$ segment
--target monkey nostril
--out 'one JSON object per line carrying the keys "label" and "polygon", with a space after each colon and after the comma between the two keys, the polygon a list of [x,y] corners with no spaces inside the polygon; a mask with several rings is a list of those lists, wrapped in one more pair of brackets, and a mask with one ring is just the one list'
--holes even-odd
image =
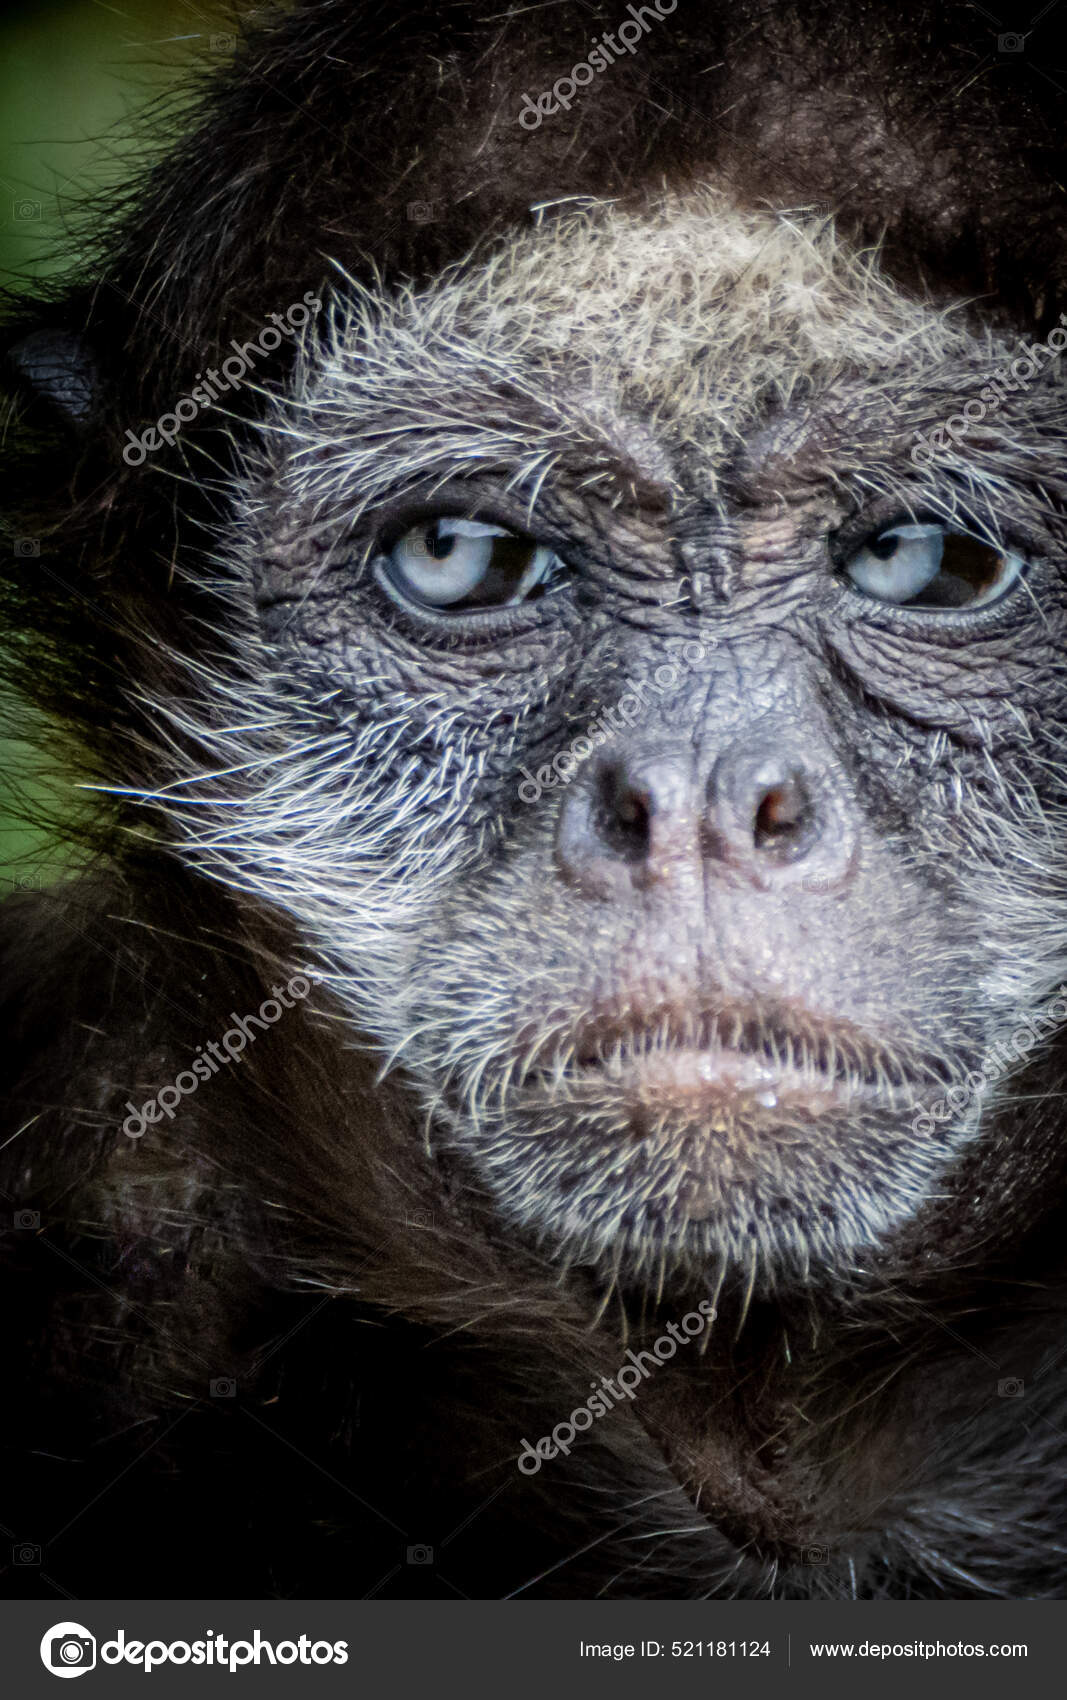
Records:
{"label": "monkey nostril", "polygon": [[758,850],[795,850],[807,837],[812,823],[813,815],[809,793],[803,783],[794,776],[765,789],[756,808],[753,819],[753,843]]}
{"label": "monkey nostril", "polygon": [[805,749],[800,733],[791,727],[781,734],[773,727],[739,739],[719,755],[705,781],[705,807],[700,836],[705,859],[724,863],[763,890],[795,884],[812,891],[829,892],[849,878],[856,864],[858,833],[843,781],[817,748]]}
{"label": "monkey nostril", "polygon": [[605,751],[594,757],[561,805],[556,828],[556,860],[561,871],[580,888],[599,896],[626,897],[699,866],[699,829],[693,802],[693,759],[688,742],[681,747],[642,747],[629,752]]}
{"label": "monkey nostril", "polygon": [[621,766],[610,766],[600,774],[596,802],[599,836],[605,847],[625,860],[635,862],[647,860],[651,843],[651,823],[654,807],[650,790],[645,786],[633,783]]}

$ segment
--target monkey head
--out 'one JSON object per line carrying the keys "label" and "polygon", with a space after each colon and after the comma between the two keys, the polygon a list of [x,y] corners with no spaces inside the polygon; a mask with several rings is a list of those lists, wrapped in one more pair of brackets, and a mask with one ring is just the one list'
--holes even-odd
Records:
{"label": "monkey head", "polygon": [[[740,210],[721,191],[693,190],[621,205],[543,208],[531,228],[489,245],[425,285],[388,289],[341,278],[305,340],[295,377],[246,455],[218,569],[230,614],[185,691],[155,704],[178,750],[191,735],[207,761],[153,793],[197,866],[295,917],[343,1006],[403,1090],[440,1163],[489,1201],[499,1232],[644,1285],[734,1269],[765,1291],[861,1267],[913,1224],[967,1153],[995,1141],[997,1085],[989,1048],[1057,988],[1066,911],[1042,850],[1065,802],[1044,704],[1062,685],[1062,386],[1050,347],[1028,389],[988,389],[1019,347],[899,290],[824,219]],[[970,406],[961,440],[926,435]]]}

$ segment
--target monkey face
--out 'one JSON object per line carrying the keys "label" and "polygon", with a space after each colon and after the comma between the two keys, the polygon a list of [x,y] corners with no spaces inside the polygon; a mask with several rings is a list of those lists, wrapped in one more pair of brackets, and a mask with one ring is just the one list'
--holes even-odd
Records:
{"label": "monkey face", "polygon": [[[896,291],[823,227],[746,214],[708,193],[628,212],[599,208],[546,223],[418,292],[344,289],[252,465],[235,531],[235,591],[246,614],[244,796],[221,834],[190,811],[189,840],[212,871],[297,915],[348,1008],[397,1073],[441,1154],[489,1199],[503,1230],[532,1238],[563,1261],[596,1263],[648,1282],[717,1262],[771,1285],[850,1267],[917,1217],[991,1121],[990,1042],[1055,987],[1065,907],[1046,879],[1048,821],[1064,805],[1042,683],[1060,675],[1062,522],[1047,483],[1062,412],[1055,361],[936,453],[922,434],[959,411],[1015,351]],[[230,731],[213,745],[235,765]]]}

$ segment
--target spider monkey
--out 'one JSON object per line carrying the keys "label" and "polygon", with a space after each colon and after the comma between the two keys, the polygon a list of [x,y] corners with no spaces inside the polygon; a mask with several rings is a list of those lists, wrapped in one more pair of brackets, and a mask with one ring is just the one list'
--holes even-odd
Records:
{"label": "spider monkey", "polygon": [[4,1524],[42,1549],[41,1568],[6,1567],[9,1588],[127,1596],[981,1597],[1064,1594],[1063,1015],[1067,952],[1065,259],[1059,91],[998,42],[968,5],[627,5],[610,31],[590,7],[308,1],[256,16],[169,148],[109,210],[72,281],[4,301],[5,674],[64,789],[65,877],[5,902],[3,1195]]}

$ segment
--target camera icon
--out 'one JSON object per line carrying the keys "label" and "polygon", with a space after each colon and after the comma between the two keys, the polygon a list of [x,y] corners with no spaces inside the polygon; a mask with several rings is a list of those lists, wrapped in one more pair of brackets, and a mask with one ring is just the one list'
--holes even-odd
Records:
{"label": "camera icon", "polygon": [[410,1545],[406,1550],[406,1564],[423,1566],[432,1565],[434,1561],[434,1549],[430,1546],[423,1544]]}
{"label": "camera icon", "polygon": [[39,1566],[42,1562],[42,1547],[31,1543],[20,1543],[12,1546],[12,1563],[17,1566]]}
{"label": "camera icon", "polygon": [[231,1399],[236,1396],[237,1386],[236,1379],[229,1377],[211,1379],[209,1386],[209,1393],[212,1398],[223,1399]]}
{"label": "camera icon", "polygon": [[1009,32],[998,35],[997,42],[997,48],[999,53],[1021,53],[1025,47],[1025,36],[1016,32]]}
{"label": "camera icon", "polygon": [[35,1231],[39,1230],[41,1223],[41,1217],[39,1211],[29,1210],[21,1210],[15,1212],[13,1216],[13,1224],[16,1229]]}
{"label": "camera icon", "polygon": [[414,201],[407,204],[406,215],[409,221],[418,225],[425,225],[438,221],[439,213],[437,203],[420,201]]}
{"label": "camera icon", "polygon": [[824,1545],[811,1545],[803,1548],[802,1561],[805,1565],[824,1566],[829,1563],[830,1555],[829,1548]]}
{"label": "camera icon", "polygon": [[42,217],[42,202],[35,200],[21,199],[13,202],[12,209],[14,222],[23,223],[40,221]]}
{"label": "camera icon", "polygon": [[96,1667],[96,1641],[94,1636],[80,1624],[62,1623],[47,1631],[41,1641],[40,1650],[42,1661],[53,1674],[65,1678],[78,1676]]}
{"label": "camera icon", "polygon": [[998,1380],[997,1387],[998,1396],[1006,1398],[1017,1398],[1022,1397],[1025,1391],[1025,1383],[1020,1378],[1009,1377]]}
{"label": "camera icon", "polygon": [[22,537],[14,539],[13,551],[16,558],[36,558],[40,556],[40,539]]}
{"label": "camera icon", "polygon": [[831,877],[816,875],[810,875],[804,877],[801,883],[804,891],[816,894],[824,893],[833,889],[836,882]]}
{"label": "camera icon", "polygon": [[236,36],[230,32],[210,35],[209,42],[211,51],[221,53],[233,53],[236,49]]}

